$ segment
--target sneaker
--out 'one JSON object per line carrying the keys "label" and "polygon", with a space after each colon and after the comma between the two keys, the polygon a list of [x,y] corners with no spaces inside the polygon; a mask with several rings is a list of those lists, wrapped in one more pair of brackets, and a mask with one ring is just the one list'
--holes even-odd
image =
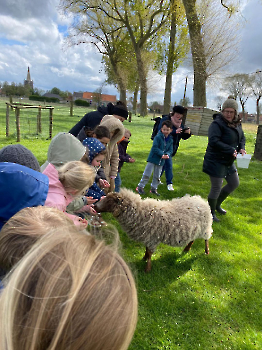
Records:
{"label": "sneaker", "polygon": [[141,195],[145,194],[145,192],[143,188],[142,187],[138,187],[137,186],[136,191]]}
{"label": "sneaker", "polygon": [[173,185],[172,184],[168,184],[167,187],[168,190],[170,191],[174,191]]}
{"label": "sneaker", "polygon": [[159,185],[162,185],[163,183],[160,179],[159,181]]}
{"label": "sneaker", "polygon": [[150,193],[154,194],[158,196],[160,196],[160,195],[157,191],[156,189],[151,188]]}

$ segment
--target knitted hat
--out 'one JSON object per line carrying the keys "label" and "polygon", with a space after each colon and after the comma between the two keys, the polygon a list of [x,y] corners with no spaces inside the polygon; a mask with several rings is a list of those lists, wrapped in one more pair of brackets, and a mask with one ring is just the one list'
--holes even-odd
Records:
{"label": "knitted hat", "polygon": [[117,115],[122,117],[126,119],[128,118],[128,112],[126,106],[122,105],[118,104],[120,105],[114,105],[112,112],[113,115]]}
{"label": "knitted hat", "polygon": [[90,137],[88,137],[83,141],[83,145],[88,147],[89,151],[89,156],[90,164],[94,158],[102,151],[105,150],[105,147],[98,139]]}
{"label": "knitted hat", "polygon": [[178,113],[184,115],[186,113],[187,109],[180,105],[175,105],[173,108],[173,113]]}
{"label": "knitted hat", "polygon": [[24,146],[20,144],[15,144],[17,145],[10,145],[3,147],[0,151],[0,162],[6,162],[19,164],[25,166],[34,170],[40,172],[40,166],[36,158],[31,151]]}
{"label": "knitted hat", "polygon": [[226,100],[225,101],[222,106],[222,111],[226,108],[231,108],[235,110],[237,115],[238,111],[238,104],[236,100],[231,98],[229,98]]}

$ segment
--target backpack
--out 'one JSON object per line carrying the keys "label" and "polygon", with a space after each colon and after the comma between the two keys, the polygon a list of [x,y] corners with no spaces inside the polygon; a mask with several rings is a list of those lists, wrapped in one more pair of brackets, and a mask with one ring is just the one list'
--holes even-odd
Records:
{"label": "backpack", "polygon": [[162,118],[163,117],[158,117],[151,119],[155,121],[152,132],[151,136],[151,140],[153,140],[157,133],[158,133],[160,122]]}

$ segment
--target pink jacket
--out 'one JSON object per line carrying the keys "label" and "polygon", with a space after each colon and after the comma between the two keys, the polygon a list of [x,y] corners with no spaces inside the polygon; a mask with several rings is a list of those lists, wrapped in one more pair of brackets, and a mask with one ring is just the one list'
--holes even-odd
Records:
{"label": "pink jacket", "polygon": [[72,219],[75,225],[78,226],[80,225],[79,218],[78,216],[66,213],[66,209],[67,205],[74,199],[69,195],[67,194],[62,184],[59,180],[58,172],[54,165],[50,163],[48,165],[43,172],[49,179],[49,189],[47,194],[47,198],[45,202],[45,206],[52,207],[54,207],[62,211],[71,219]]}

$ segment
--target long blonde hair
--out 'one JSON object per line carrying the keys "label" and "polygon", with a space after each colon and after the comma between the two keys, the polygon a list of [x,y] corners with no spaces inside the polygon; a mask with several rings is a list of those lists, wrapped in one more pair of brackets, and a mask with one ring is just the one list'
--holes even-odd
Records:
{"label": "long blonde hair", "polygon": [[8,271],[27,253],[36,241],[51,229],[62,227],[74,226],[73,221],[66,216],[63,212],[57,209],[44,206],[39,206],[37,207],[27,207],[19,211],[6,222],[1,231],[0,240],[0,267],[6,271]]}
{"label": "long blonde hair", "polygon": [[132,338],[137,323],[137,297],[134,279],[127,265],[117,252],[105,245],[104,241],[98,241],[92,236],[83,235],[70,228],[66,230],[64,229],[56,230],[55,234],[51,231],[38,240],[32,249],[22,258],[8,278],[1,296],[0,301],[0,350],[101,350],[106,349],[123,350],[127,349]]}
{"label": "long blonde hair", "polygon": [[76,195],[81,193],[87,189],[94,183],[95,175],[95,170],[89,165],[81,161],[70,161],[58,168],[58,173],[60,182],[62,183],[66,191],[67,192],[72,190],[76,190]]}

